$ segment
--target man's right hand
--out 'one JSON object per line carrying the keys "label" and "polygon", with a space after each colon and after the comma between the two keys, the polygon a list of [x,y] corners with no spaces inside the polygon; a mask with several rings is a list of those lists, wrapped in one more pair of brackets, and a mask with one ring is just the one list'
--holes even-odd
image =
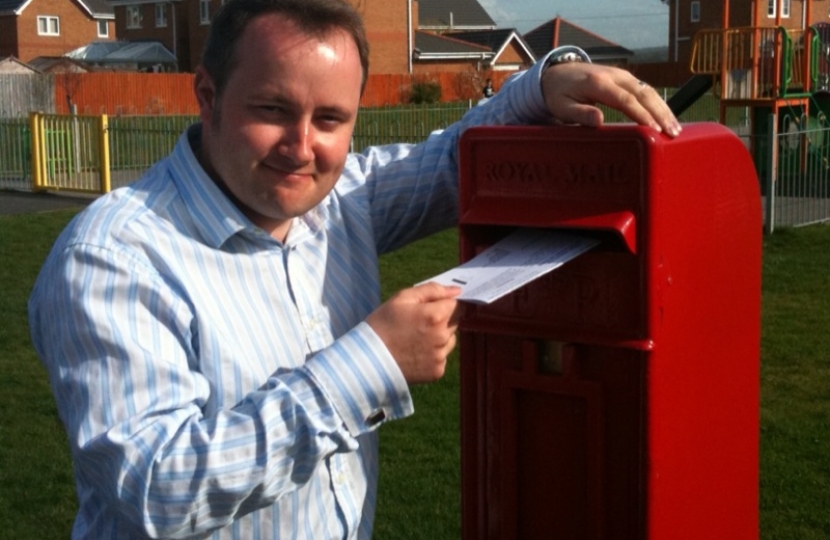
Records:
{"label": "man's right hand", "polygon": [[367,317],[366,321],[380,337],[398,364],[407,382],[413,384],[437,381],[444,375],[447,357],[456,345],[456,331],[462,310],[456,298],[462,290],[457,287],[447,287],[434,283],[427,283],[412,288],[401,290]]}

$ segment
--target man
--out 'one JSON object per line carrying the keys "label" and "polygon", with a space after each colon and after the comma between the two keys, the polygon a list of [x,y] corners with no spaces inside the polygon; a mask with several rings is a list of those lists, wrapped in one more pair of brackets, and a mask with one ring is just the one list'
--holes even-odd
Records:
{"label": "man", "polygon": [[185,132],[173,152],[133,185],[100,198],[67,227],[44,265],[29,302],[33,341],[47,368],[73,454],[79,505],[72,538],[370,538],[375,504],[377,426],[413,413],[409,385],[440,379],[455,341],[458,290],[429,284],[404,290],[381,305],[376,256],[454,224],[456,217],[456,144],[463,128],[482,123],[576,122],[598,126],[602,114],[588,103],[598,100],[621,109],[636,121],[675,135],[680,127],[657,94],[623,71],[573,61],[535,69],[509,82],[487,106],[476,107],[458,124],[417,145],[393,145],[350,156],[348,148],[368,67],[368,49],[359,16],[341,0],[230,0],[216,16],[194,84],[202,121]]}

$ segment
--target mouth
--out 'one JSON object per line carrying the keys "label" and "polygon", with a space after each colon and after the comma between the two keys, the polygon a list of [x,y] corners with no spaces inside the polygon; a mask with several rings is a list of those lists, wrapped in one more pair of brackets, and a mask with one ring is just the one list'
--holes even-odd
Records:
{"label": "mouth", "polygon": [[282,166],[264,163],[262,165],[269,175],[274,176],[281,182],[296,183],[308,182],[314,180],[314,173],[310,171],[297,170]]}

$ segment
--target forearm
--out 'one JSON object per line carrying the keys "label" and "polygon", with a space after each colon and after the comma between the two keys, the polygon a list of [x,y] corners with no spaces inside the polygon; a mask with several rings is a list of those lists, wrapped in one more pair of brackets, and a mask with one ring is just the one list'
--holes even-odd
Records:
{"label": "forearm", "polygon": [[513,76],[486,105],[473,107],[457,122],[443,130],[434,132],[422,143],[415,145],[395,145],[372,147],[354,159],[353,170],[362,170],[356,179],[352,179],[347,168],[342,189],[348,189],[362,178],[368,178],[368,195],[379,253],[390,251],[437,231],[455,225],[457,218],[457,153],[459,140],[464,131],[472,126],[491,125],[521,125],[547,123],[552,120],[542,95],[541,80],[544,67],[541,62],[529,70]]}

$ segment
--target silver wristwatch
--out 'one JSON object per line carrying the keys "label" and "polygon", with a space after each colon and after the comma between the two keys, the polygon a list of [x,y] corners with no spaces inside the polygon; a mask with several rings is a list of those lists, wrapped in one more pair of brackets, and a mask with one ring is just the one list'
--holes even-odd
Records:
{"label": "silver wristwatch", "polygon": [[590,57],[581,48],[571,46],[569,47],[562,47],[561,50],[555,50],[553,54],[548,57],[545,64],[545,68],[563,63],[578,62],[591,62]]}

